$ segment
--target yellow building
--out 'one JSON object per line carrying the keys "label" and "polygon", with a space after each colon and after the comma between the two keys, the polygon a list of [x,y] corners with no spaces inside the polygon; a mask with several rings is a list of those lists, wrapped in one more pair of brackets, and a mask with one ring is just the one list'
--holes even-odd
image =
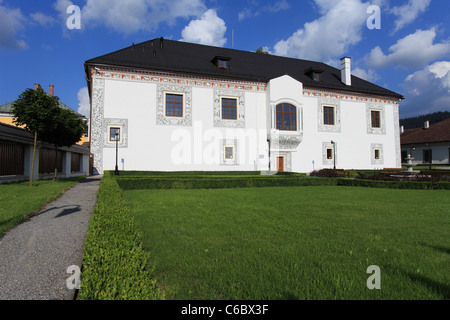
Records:
{"label": "yellow building", "polygon": [[[17,126],[13,121],[14,119],[12,111],[13,105],[14,102],[11,102],[4,105],[0,106],[0,122],[3,123],[10,125]],[[89,140],[88,129],[87,129],[85,134],[77,144],[80,145],[84,145],[88,146],[89,144]],[[76,113],[84,119],[87,123],[87,128],[89,128],[88,119],[84,116],[78,113],[63,103],[59,101],[60,107],[66,109],[68,109]],[[53,96],[53,89],[54,89],[53,85],[50,85],[50,96]],[[35,89],[41,85],[37,84],[35,84]]]}

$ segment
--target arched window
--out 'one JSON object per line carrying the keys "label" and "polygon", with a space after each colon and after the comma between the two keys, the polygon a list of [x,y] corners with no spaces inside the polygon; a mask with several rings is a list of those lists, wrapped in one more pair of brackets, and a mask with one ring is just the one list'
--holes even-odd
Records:
{"label": "arched window", "polygon": [[297,129],[297,112],[296,107],[290,104],[284,103],[276,106],[276,128],[279,130],[283,130],[296,131]]}

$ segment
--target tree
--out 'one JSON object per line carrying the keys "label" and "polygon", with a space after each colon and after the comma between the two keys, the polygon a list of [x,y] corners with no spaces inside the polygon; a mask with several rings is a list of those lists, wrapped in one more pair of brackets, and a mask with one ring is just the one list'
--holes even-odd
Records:
{"label": "tree", "polygon": [[[56,156],[57,154],[57,148],[63,146],[71,146],[80,140],[85,129],[85,124],[81,117],[71,110],[62,109],[59,104],[59,98],[47,95],[42,88],[38,87],[36,90],[28,89],[23,92],[13,106],[14,123],[18,125],[23,125],[26,131],[34,133],[35,139],[34,138],[33,159],[30,180],[30,187],[32,184],[37,139],[51,143],[55,145]],[[55,167],[56,169],[56,158],[55,160]],[[55,170],[55,178],[57,171]]]}
{"label": "tree", "polygon": [[270,53],[266,51],[265,52],[263,47],[261,47],[257,49],[256,52],[257,53],[263,54],[270,55]]}
{"label": "tree", "polygon": [[53,116],[58,112],[59,106],[58,99],[54,97],[51,97],[45,93],[43,89],[39,87],[35,90],[27,89],[20,95],[18,100],[13,105],[12,111],[14,116],[14,123],[18,125],[23,125],[25,130],[34,134],[33,158],[30,179],[30,186],[32,186],[37,139],[40,139],[43,134],[51,129],[55,125],[52,121]]}
{"label": "tree", "polygon": [[59,111],[55,113],[53,117],[54,125],[51,129],[42,133],[41,136],[44,141],[54,144],[55,148],[55,163],[54,161],[55,169],[54,180],[56,179],[57,171],[57,149],[64,146],[69,147],[78,142],[81,138],[85,131],[86,125],[81,116],[70,110],[66,109],[59,108]]}

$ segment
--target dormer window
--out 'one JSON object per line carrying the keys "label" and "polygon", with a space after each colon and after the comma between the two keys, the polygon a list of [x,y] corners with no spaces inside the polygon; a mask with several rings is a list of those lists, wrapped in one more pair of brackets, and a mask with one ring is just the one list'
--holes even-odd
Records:
{"label": "dormer window", "polygon": [[220,60],[219,58],[218,63],[218,68],[221,69],[228,69],[228,61],[224,60]]}
{"label": "dormer window", "polygon": [[214,63],[218,69],[227,70],[229,69],[230,63],[231,58],[222,56],[216,56],[212,61],[212,63]]}
{"label": "dormer window", "polygon": [[310,68],[305,71],[305,74],[311,78],[313,80],[317,82],[321,81],[321,74],[323,71],[323,70],[315,68]]}
{"label": "dormer window", "polygon": [[313,72],[312,75],[313,80],[316,81],[320,81],[320,73],[316,72]]}

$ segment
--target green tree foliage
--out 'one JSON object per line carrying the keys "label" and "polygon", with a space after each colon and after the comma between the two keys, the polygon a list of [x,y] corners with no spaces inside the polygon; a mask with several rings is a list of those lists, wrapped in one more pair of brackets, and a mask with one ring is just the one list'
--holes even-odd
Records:
{"label": "green tree foliage", "polygon": [[266,51],[264,51],[263,47],[261,47],[257,49],[256,52],[257,53],[270,55],[270,53]]}
{"label": "green tree foliage", "polygon": [[430,125],[434,124],[447,119],[450,118],[450,112],[448,111],[439,111],[441,112],[437,112],[419,116],[415,117],[405,118],[400,120],[400,125],[403,125],[405,129],[408,129],[419,128],[423,127],[425,121],[430,121]]}
{"label": "green tree foliage", "polygon": [[13,112],[15,118],[14,123],[20,125],[24,125],[25,130],[33,133],[37,132],[38,139],[53,144],[58,147],[66,146],[68,147],[78,142],[84,133],[85,129],[85,124],[82,118],[74,112],[70,110],[61,108],[59,104],[59,98],[47,95],[41,87],[36,90],[27,89],[20,95],[18,100],[14,103]]}
{"label": "green tree foliage", "polygon": [[[59,98],[47,95],[42,88],[37,88],[36,90],[28,89],[23,92],[13,106],[14,123],[18,125],[23,125],[25,130],[34,133],[39,140],[55,145],[55,156],[57,156],[57,148],[65,146],[69,147],[80,140],[85,130],[86,125],[82,118],[74,112],[70,110],[61,108],[59,102]],[[57,162],[55,158],[55,169]],[[56,176],[56,168],[55,170],[55,178]]]}
{"label": "green tree foliage", "polygon": [[47,95],[42,88],[38,88],[37,90],[27,89],[20,95],[18,100],[14,103],[12,111],[14,116],[14,123],[18,125],[23,125],[25,130],[33,133],[37,133],[39,140],[47,132],[54,130],[55,123],[53,120],[54,116],[59,113],[59,107],[58,98]]}

